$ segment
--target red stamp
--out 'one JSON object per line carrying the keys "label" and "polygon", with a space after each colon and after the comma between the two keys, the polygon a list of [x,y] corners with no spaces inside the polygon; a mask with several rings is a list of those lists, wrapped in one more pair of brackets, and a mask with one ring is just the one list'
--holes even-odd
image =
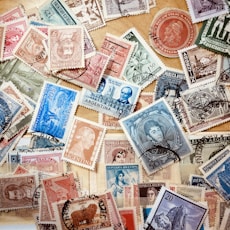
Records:
{"label": "red stamp", "polygon": [[114,77],[120,78],[122,75],[126,66],[127,62],[128,62],[134,48],[134,43],[130,42],[129,41],[112,35],[107,33],[102,44],[100,51],[105,54],[110,56],[111,57],[109,62],[105,71],[105,74]]}
{"label": "red stamp", "polygon": [[14,48],[15,48],[25,32],[26,32],[28,26],[27,23],[27,19],[25,18],[20,18],[20,19],[6,23],[6,28],[5,41],[5,45],[3,56],[3,60],[7,60],[13,58],[14,58],[13,53]]}
{"label": "red stamp", "polygon": [[18,165],[13,173],[13,175],[26,174],[30,172],[27,170],[27,169],[20,165]]}
{"label": "red stamp", "polygon": [[174,58],[178,57],[178,50],[192,45],[195,41],[197,34],[198,30],[196,25],[192,23],[190,15],[186,11],[178,9],[172,8],[167,8],[158,12],[158,13],[154,18],[151,24],[150,28],[149,37],[151,46],[160,54],[167,57]]}
{"label": "red stamp", "polygon": [[48,205],[49,212],[50,214],[52,219],[54,219],[54,213],[52,204],[55,202],[64,201],[69,199],[73,199],[78,197],[78,192],[73,173],[72,173],[67,174],[62,176],[52,177],[45,179],[42,180],[43,189],[44,189]]}
{"label": "red stamp", "polygon": [[128,208],[120,208],[119,210],[124,228],[125,229],[130,229],[135,230],[139,229],[137,228],[137,224],[136,221],[137,223],[135,216],[136,216],[136,212],[135,208],[130,208],[130,207]]}
{"label": "red stamp", "polygon": [[73,164],[93,170],[99,153],[106,130],[104,126],[99,125],[98,123],[94,122],[78,117],[74,117],[74,121],[70,133],[66,147],[63,153],[62,159],[67,161]]}
{"label": "red stamp", "polygon": [[74,25],[76,26],[69,26],[49,27],[49,37],[49,47],[52,47],[52,49],[49,49],[49,65],[51,70],[55,71],[65,69],[70,69],[81,68],[85,66],[84,59],[84,31],[82,26]]}
{"label": "red stamp", "polygon": [[35,190],[38,185],[37,179],[35,174],[27,174],[25,175],[13,175],[2,177],[0,179],[0,210],[7,210],[25,208],[31,208],[32,206],[32,201],[33,195]]}
{"label": "red stamp", "polygon": [[30,27],[26,32],[23,37],[18,44],[14,51],[14,55],[22,61],[41,74],[45,76],[47,75],[46,68],[45,70],[45,65],[48,59],[47,55],[43,41],[47,39],[47,36],[40,31],[34,27]]}

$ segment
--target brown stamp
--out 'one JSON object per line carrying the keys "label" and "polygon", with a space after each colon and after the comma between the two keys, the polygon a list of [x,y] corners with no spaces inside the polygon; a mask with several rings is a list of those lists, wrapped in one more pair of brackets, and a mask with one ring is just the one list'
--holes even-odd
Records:
{"label": "brown stamp", "polygon": [[23,37],[18,44],[14,51],[14,55],[22,61],[28,65],[36,71],[45,76],[47,75],[47,71],[45,67],[45,66],[47,62],[48,58],[43,41],[47,39],[47,36],[39,30],[34,27],[30,27],[26,32]]}
{"label": "brown stamp", "polygon": [[174,8],[164,8],[156,14],[151,24],[149,34],[150,43],[153,48],[160,54],[167,57],[174,58],[178,57],[178,50],[192,45],[195,41],[198,32],[197,25],[193,24],[190,17],[189,13],[183,10]]}
{"label": "brown stamp", "polygon": [[73,26],[65,26],[53,27],[49,27],[49,32],[48,30],[49,36],[48,43],[49,43],[48,47],[52,47],[52,49],[49,49],[49,64],[50,70],[57,71],[57,70],[68,69],[81,68],[85,66],[84,59],[84,30],[82,26],[75,25]]}
{"label": "brown stamp", "polygon": [[74,117],[73,123],[65,149],[63,153],[62,159],[73,164],[93,170],[95,166],[102,143],[106,130],[104,126],[98,124],[98,123],[90,121],[86,119],[78,117]]}
{"label": "brown stamp", "polygon": [[38,185],[37,178],[35,174],[28,174],[24,175],[13,175],[2,177],[0,179],[0,210],[7,210],[25,208],[31,208],[32,206],[32,198],[35,190]]}

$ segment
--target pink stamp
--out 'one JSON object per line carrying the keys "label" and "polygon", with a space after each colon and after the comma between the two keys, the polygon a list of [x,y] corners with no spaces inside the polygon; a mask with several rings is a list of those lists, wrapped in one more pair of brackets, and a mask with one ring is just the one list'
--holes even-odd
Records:
{"label": "pink stamp", "polygon": [[100,51],[105,54],[110,56],[111,57],[106,69],[105,74],[108,75],[119,78],[121,78],[127,63],[128,62],[134,48],[134,43],[130,42],[129,41],[115,36],[108,33],[107,33],[102,44]]}
{"label": "pink stamp", "polygon": [[94,91],[97,89],[104,72],[109,60],[109,56],[106,55],[100,52],[96,52],[95,55],[85,59],[85,66],[84,68],[72,69],[63,70],[59,72],[58,72],[57,76],[60,78],[65,80],[69,82],[91,90]]}
{"label": "pink stamp", "polygon": [[50,27],[48,32],[49,34],[49,47],[53,47],[49,51],[49,65],[51,70],[55,71],[64,69],[68,69],[81,68],[85,66],[84,59],[84,31],[82,26],[74,25],[76,26],[68,26]]}
{"label": "pink stamp", "polygon": [[63,153],[62,159],[73,164],[93,170],[95,166],[102,143],[105,134],[106,128],[101,125],[95,122],[90,121],[79,117],[74,117],[73,125],[71,127],[70,133],[65,149]]}
{"label": "pink stamp", "polygon": [[46,77],[47,73],[47,72],[45,68],[45,65],[47,61],[48,60],[47,55],[43,41],[47,39],[47,36],[40,31],[34,27],[30,27],[26,32],[23,37],[18,44],[14,51],[14,55],[22,61],[41,74],[45,75]]}
{"label": "pink stamp", "polygon": [[70,199],[73,199],[78,197],[78,192],[73,173],[71,173],[61,176],[52,177],[45,179],[42,180],[42,185],[45,192],[46,197],[48,205],[49,212],[51,216],[52,219],[54,219],[54,213],[52,203],[56,202],[63,201]]}
{"label": "pink stamp", "polygon": [[2,177],[0,179],[0,210],[7,210],[25,208],[31,208],[32,206],[32,201],[33,195],[35,190],[38,185],[37,179],[35,174],[27,174],[25,175],[13,175]]}
{"label": "pink stamp", "polygon": [[26,32],[28,26],[27,23],[27,19],[25,18],[20,18],[20,19],[6,23],[6,29],[5,42],[5,46],[3,56],[3,60],[6,60],[14,58],[13,53],[14,48],[15,48],[25,32]]}

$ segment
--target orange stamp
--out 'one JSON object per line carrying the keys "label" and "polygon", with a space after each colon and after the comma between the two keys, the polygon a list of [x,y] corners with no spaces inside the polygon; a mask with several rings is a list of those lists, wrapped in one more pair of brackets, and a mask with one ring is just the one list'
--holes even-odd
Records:
{"label": "orange stamp", "polygon": [[71,26],[67,26],[49,27],[48,34],[49,34],[48,45],[51,49],[49,49],[49,64],[50,70],[55,71],[65,69],[72,69],[81,68],[85,67],[84,56],[84,31],[82,26],[75,25]]}
{"label": "orange stamp", "polygon": [[106,130],[104,126],[97,124],[99,123],[94,122],[78,117],[74,117],[73,123],[67,143],[65,149],[63,153],[62,159],[73,164],[92,170],[94,169],[98,156]]}

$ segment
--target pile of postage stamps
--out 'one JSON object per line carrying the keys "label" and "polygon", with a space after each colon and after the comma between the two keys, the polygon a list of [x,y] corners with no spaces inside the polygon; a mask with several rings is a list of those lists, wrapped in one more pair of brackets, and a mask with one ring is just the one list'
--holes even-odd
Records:
{"label": "pile of postage stamps", "polygon": [[[90,230],[97,229],[135,230],[140,229],[173,230],[230,229],[230,132],[207,132],[211,128],[230,121],[230,16],[229,9],[230,1],[222,0],[203,1],[199,0],[187,0],[188,11],[175,8],[164,8],[156,13],[149,29],[149,41],[145,40],[137,29],[131,28],[119,37],[107,32],[100,48],[96,48],[90,32],[105,27],[108,21],[134,15],[147,14],[158,4],[154,1],[142,0],[119,0],[115,1],[103,0],[48,0],[38,8],[26,9],[23,5],[19,5],[0,15],[0,147],[0,223],[5,219],[33,219],[38,229],[86,229]],[[160,55],[170,58],[179,58],[182,66],[181,70],[167,67],[160,59]],[[98,122],[76,115],[79,107],[84,107],[86,113],[96,112],[98,116]],[[155,83],[154,92],[146,92],[144,88]],[[202,23],[202,27],[198,30],[198,23]]]}

